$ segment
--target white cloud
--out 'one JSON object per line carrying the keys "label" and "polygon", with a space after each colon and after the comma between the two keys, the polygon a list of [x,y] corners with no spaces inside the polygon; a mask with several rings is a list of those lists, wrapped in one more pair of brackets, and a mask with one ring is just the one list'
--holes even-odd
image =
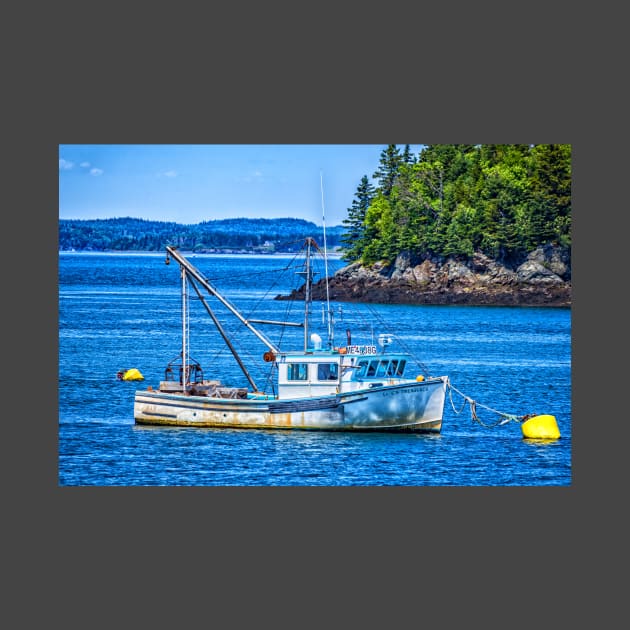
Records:
{"label": "white cloud", "polygon": [[90,163],[86,161],[81,163],[80,166],[84,168],[88,168],[90,167]]}
{"label": "white cloud", "polygon": [[92,168],[90,171],[90,175],[95,176],[99,176],[103,174],[105,172],[101,169],[97,168]]}
{"label": "white cloud", "polygon": [[164,172],[163,175],[170,178],[177,177],[178,173],[177,172],[173,170],[171,170]]}
{"label": "white cloud", "polygon": [[69,170],[73,168],[74,164],[73,162],[68,161],[64,159],[59,159],[59,170]]}

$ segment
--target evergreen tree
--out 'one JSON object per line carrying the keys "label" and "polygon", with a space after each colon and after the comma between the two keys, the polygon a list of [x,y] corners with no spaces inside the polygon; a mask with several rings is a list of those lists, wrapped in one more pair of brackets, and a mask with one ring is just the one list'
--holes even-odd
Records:
{"label": "evergreen tree", "polygon": [[410,164],[415,163],[416,160],[410,150],[410,145],[406,144],[402,155],[402,159],[403,163]]}
{"label": "evergreen tree", "polygon": [[399,172],[400,167],[403,162],[403,159],[398,148],[395,144],[390,144],[381,152],[378,170],[372,176],[378,181],[380,190],[385,197],[388,197],[393,187]]}
{"label": "evergreen tree", "polygon": [[441,245],[447,225],[445,219],[448,214],[445,210],[444,195],[445,188],[444,165],[437,156],[435,160],[421,159],[413,167],[413,176],[415,180],[414,191],[417,201],[417,208],[422,218],[423,230],[423,236],[422,240],[424,251],[419,253],[431,252],[436,253],[441,253]]}
{"label": "evergreen tree", "polygon": [[535,145],[532,150],[533,157],[532,188],[532,211],[531,215],[532,239],[537,245],[548,242],[556,242],[570,246],[571,214],[571,145],[547,144],[549,145]]}
{"label": "evergreen tree", "polygon": [[366,213],[371,203],[374,198],[375,192],[374,186],[369,182],[367,175],[364,175],[357,189],[352,205],[348,210],[348,217],[341,222],[347,231],[341,237],[343,256],[344,260],[353,261],[361,257],[361,253],[365,243],[365,221]]}
{"label": "evergreen tree", "polygon": [[474,239],[474,230],[475,214],[473,209],[461,205],[454,213],[452,219],[448,224],[445,230],[445,239],[441,254],[449,255],[469,257],[473,255],[474,251],[473,243]]}

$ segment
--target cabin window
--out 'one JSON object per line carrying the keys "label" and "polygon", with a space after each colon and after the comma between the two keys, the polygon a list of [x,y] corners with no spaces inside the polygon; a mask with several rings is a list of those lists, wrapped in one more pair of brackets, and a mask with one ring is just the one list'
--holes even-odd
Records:
{"label": "cabin window", "polygon": [[367,361],[360,361],[358,364],[358,368],[356,373],[356,377],[358,378],[362,378],[365,376],[366,370],[368,363]]}
{"label": "cabin window", "polygon": [[388,360],[381,360],[379,363],[376,373],[377,378],[378,377],[382,377],[386,375],[389,362]]}
{"label": "cabin window", "polygon": [[338,363],[322,363],[318,365],[318,373],[317,378],[321,381],[334,381],[338,380]]}
{"label": "cabin window", "polygon": [[308,363],[287,363],[287,380],[292,381],[303,381],[307,380],[308,374]]}
{"label": "cabin window", "polygon": [[391,377],[397,374],[398,363],[398,359],[393,359],[390,363],[387,369],[386,375]]}
{"label": "cabin window", "polygon": [[357,379],[368,378],[397,377],[402,377],[405,369],[406,363],[406,359],[393,359],[391,360],[375,360],[369,361],[363,360],[359,361],[355,376]]}

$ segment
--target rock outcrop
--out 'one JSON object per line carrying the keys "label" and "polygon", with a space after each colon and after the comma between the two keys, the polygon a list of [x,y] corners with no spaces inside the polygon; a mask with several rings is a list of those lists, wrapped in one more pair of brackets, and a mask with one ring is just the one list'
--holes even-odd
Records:
{"label": "rock outcrop", "polygon": [[[471,260],[464,261],[453,258],[440,259],[434,258],[416,259],[405,252],[399,255],[393,265],[375,264],[369,267],[354,263],[342,268],[328,282],[330,299],[335,301],[440,305],[493,305],[571,307],[571,275],[570,250],[546,245],[533,251],[522,261],[511,266],[497,262],[480,253],[476,253]],[[326,300],[325,282],[321,280],[313,286],[313,299]],[[304,299],[304,286],[287,297],[278,295],[276,299]]]}

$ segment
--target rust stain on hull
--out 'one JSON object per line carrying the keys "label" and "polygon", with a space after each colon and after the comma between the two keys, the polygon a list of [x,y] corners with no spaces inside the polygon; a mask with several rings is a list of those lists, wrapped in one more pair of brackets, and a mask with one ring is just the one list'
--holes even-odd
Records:
{"label": "rust stain on hull", "polygon": [[326,428],[302,425],[288,424],[267,424],[263,425],[242,423],[236,424],[227,424],[223,422],[189,422],[181,420],[171,420],[163,418],[136,418],[136,424],[143,425],[154,425],[188,427],[211,428],[257,429],[303,430],[310,431],[323,431],[366,432],[432,433],[441,433],[441,422],[435,423],[426,423],[410,426],[389,426],[385,425],[380,427],[354,426],[335,427],[331,426]]}

